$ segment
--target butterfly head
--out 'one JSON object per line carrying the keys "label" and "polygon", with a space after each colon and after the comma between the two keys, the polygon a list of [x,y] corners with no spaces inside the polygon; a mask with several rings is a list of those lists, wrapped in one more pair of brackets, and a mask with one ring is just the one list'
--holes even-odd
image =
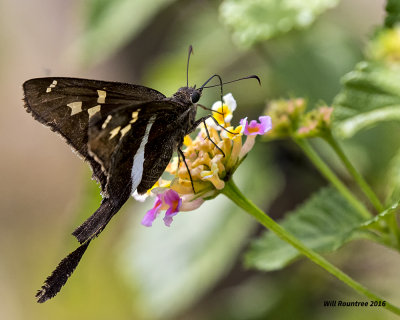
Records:
{"label": "butterfly head", "polygon": [[202,92],[202,88],[196,89],[196,86],[192,87],[182,87],[172,96],[176,99],[186,104],[193,104],[197,103],[200,99]]}
{"label": "butterfly head", "polygon": [[202,91],[203,90],[196,90],[194,86],[193,90],[194,89],[192,93],[191,92],[191,96],[190,98],[192,103],[197,103],[200,99]]}

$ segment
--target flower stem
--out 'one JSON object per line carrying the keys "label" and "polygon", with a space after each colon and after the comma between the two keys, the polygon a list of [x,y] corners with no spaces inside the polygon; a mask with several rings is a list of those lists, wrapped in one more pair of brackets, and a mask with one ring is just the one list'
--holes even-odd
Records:
{"label": "flower stem", "polygon": [[384,211],[384,206],[374,192],[367,183],[361,175],[355,168],[345,154],[343,150],[335,139],[331,133],[330,133],[322,138],[331,146],[338,156],[361,189],[368,198],[375,208],[379,213]]}
{"label": "flower stem", "polygon": [[394,215],[390,215],[386,221],[390,230],[390,246],[396,248],[398,251],[400,248],[400,232],[399,227],[397,222],[397,218],[396,214],[392,214]]}
{"label": "flower stem", "polygon": [[[221,192],[242,209],[251,215],[260,223],[265,227],[274,232],[277,236],[291,245],[312,261],[320,266],[337,278],[361,294],[372,300],[379,301],[383,301],[383,299],[371,292],[369,290],[336,267],[320,255],[307,247],[300,241],[298,239],[288,232],[261,210],[253,203],[242,194],[235,184],[232,179],[226,183],[225,187]],[[400,309],[386,301],[385,308],[394,313],[400,316]]]}
{"label": "flower stem", "polygon": [[357,209],[364,218],[368,219],[372,218],[372,215],[366,208],[349,190],[339,179],[335,174],[325,163],[312,148],[306,140],[302,139],[294,139],[294,140],[317,168],[319,169],[323,176],[334,185],[337,189],[349,202],[353,207]]}

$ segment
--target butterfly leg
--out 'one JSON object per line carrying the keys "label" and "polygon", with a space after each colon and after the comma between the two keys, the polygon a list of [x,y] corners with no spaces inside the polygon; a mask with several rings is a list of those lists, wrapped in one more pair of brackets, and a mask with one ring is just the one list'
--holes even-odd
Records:
{"label": "butterfly leg", "polygon": [[178,172],[180,165],[181,157],[180,159],[180,155],[178,152],[178,162],[176,172]]}
{"label": "butterfly leg", "polygon": [[211,138],[206,124],[205,120],[203,120],[204,127],[207,135],[207,137],[212,143],[223,155],[223,157],[225,157],[225,153],[223,151]]}
{"label": "butterfly leg", "polygon": [[[201,118],[195,121],[192,127],[189,131],[188,133],[189,133],[195,130],[200,123],[204,122],[209,118],[211,118],[217,126],[221,128],[223,130],[231,134],[237,135],[236,134],[238,133],[232,132],[230,131],[220,124],[218,122],[212,115],[208,115],[206,116]],[[219,113],[218,111],[217,113]]]}
{"label": "butterfly leg", "polygon": [[193,191],[194,195],[196,193],[195,190],[193,180],[191,174],[191,173],[187,164],[184,153],[183,152],[180,148],[178,148],[178,152],[180,156],[181,156],[184,163],[186,167],[187,171],[188,172],[191,183],[191,184]]}
{"label": "butterfly leg", "polygon": [[224,128],[223,126],[219,125],[219,124],[216,119],[211,116],[213,115],[209,115],[196,120],[191,129],[189,132],[189,133],[197,128],[197,127],[201,122],[202,124],[203,122],[207,137],[212,143],[223,155],[225,158],[225,154],[223,151],[211,138],[206,124],[206,120],[209,118],[213,119],[217,124],[219,126],[225,130],[229,132],[229,131]]}
{"label": "butterfly leg", "polygon": [[218,126],[225,131],[231,134],[237,135],[236,134],[238,133],[232,132],[230,131],[225,128],[225,127],[218,123],[218,121],[211,115],[207,116],[212,119],[215,123]]}
{"label": "butterfly leg", "polygon": [[198,103],[195,105],[205,110],[220,114],[221,115],[223,115],[223,113],[215,110],[213,110],[210,108],[204,106]]}

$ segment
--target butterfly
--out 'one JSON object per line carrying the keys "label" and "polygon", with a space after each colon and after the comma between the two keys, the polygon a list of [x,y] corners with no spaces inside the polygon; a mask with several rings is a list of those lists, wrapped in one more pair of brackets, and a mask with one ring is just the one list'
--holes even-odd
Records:
{"label": "butterfly", "polygon": [[[53,297],[59,292],[79,263],[91,241],[101,233],[112,218],[121,208],[133,193],[144,194],[158,181],[176,151],[185,162],[184,154],[181,149],[184,138],[202,123],[206,126],[206,121],[211,115],[196,119],[197,106],[205,107],[198,104],[204,88],[220,86],[222,99],[222,85],[239,80],[254,78],[260,83],[260,79],[254,75],[223,83],[219,75],[213,75],[199,88],[188,86],[188,69],[192,48],[190,45],[187,63],[187,77],[186,86],[182,87],[170,98],[157,91],[144,86],[124,83],[61,77],[53,77],[30,79],[23,84],[25,108],[37,120],[62,136],[77,154],[91,166],[93,179],[100,185],[103,198],[99,207],[87,220],[72,233],[80,243],[79,247],[62,260],[37,293],[36,299],[40,304]],[[219,79],[219,85],[206,86],[214,77]]]}

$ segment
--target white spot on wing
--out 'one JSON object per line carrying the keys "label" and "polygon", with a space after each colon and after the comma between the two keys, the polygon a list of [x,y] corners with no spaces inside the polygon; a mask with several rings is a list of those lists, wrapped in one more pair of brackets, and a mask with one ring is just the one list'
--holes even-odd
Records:
{"label": "white spot on wing", "polygon": [[110,121],[111,121],[112,117],[111,115],[108,115],[106,119],[102,125],[102,129],[105,129]]}
{"label": "white spot on wing", "polygon": [[89,119],[90,118],[96,113],[100,111],[101,107],[100,105],[96,105],[96,106],[89,109],[87,111],[89,115]]}
{"label": "white spot on wing", "polygon": [[138,116],[140,109],[139,109],[136,111],[132,112],[132,119],[130,121],[131,125],[132,124],[136,122],[138,118]]}
{"label": "white spot on wing", "polygon": [[121,134],[121,138],[120,136],[121,139],[131,128],[131,124],[128,124],[128,125],[124,127],[124,128],[120,130]]}
{"label": "white spot on wing", "polygon": [[52,85],[51,83],[49,87],[47,87],[46,92],[47,93],[51,92],[52,88],[54,88],[57,84],[57,80],[53,80]]}
{"label": "white spot on wing", "polygon": [[100,103],[105,103],[106,93],[106,91],[102,90],[97,90],[98,94],[98,97],[97,102]]}
{"label": "white spot on wing", "polygon": [[131,175],[132,183],[132,191],[135,191],[140,183],[142,179],[143,172],[144,156],[145,147],[148,141],[149,134],[152,126],[156,118],[156,115],[153,115],[150,119],[146,127],[145,132],[145,133],[142,139],[139,147],[134,157],[134,158]]}
{"label": "white spot on wing", "polygon": [[71,108],[71,116],[72,116],[81,112],[82,110],[82,101],[77,101],[79,102],[73,102],[66,105]]}
{"label": "white spot on wing", "polygon": [[119,132],[121,128],[119,125],[118,127],[114,128],[111,132],[110,130],[110,135],[109,140],[113,139]]}

